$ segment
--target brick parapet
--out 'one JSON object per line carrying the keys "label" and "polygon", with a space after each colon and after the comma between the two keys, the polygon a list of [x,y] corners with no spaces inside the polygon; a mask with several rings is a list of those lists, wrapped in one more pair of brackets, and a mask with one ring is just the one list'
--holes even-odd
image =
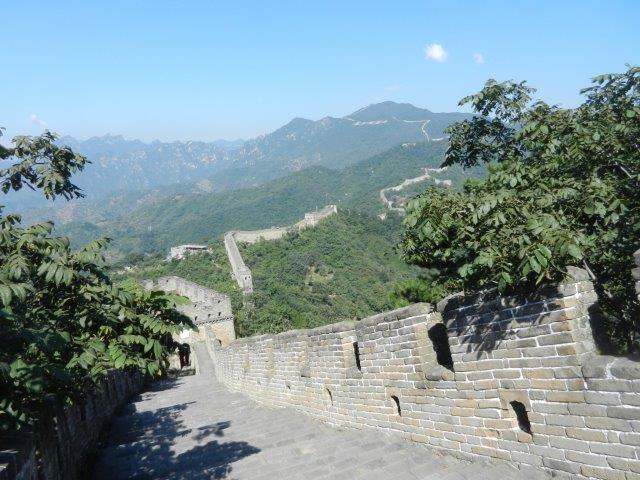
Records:
{"label": "brick parapet", "polygon": [[140,391],[146,379],[141,375],[128,373],[121,370],[111,370],[100,384],[89,392],[81,403],[65,406],[53,394],[45,397],[48,415],[35,425],[34,431],[4,432],[0,435],[0,480],[33,480],[40,478],[47,480],[73,480],[87,477],[86,463],[90,455],[98,444],[102,429],[118,407],[131,395]]}
{"label": "brick parapet", "polygon": [[166,276],[153,281],[147,281],[144,286],[149,289],[157,289],[168,292],[173,292],[186,297],[191,301],[187,304],[177,305],[177,309],[191,319],[199,329],[194,336],[188,335],[195,341],[204,340],[204,330],[210,330],[226,345],[235,339],[235,321],[232,311],[231,302],[229,296],[202,286],[198,284],[177,276]]}
{"label": "brick parapet", "polygon": [[[226,347],[209,344],[218,378],[231,388],[272,406],[289,406],[336,425],[357,428],[376,428],[468,458],[492,458],[548,470],[572,478],[610,478],[637,479],[640,472],[640,382],[638,362],[597,355],[589,324],[597,296],[585,274],[576,270],[572,279],[529,296],[499,297],[496,292],[454,296],[439,304],[437,309],[422,303],[358,321],[237,340]],[[444,335],[452,365],[447,362],[439,335]]]}

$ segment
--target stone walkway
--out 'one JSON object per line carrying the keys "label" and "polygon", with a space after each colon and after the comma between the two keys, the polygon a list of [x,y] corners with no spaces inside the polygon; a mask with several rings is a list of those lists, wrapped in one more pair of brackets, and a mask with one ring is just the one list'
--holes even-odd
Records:
{"label": "stone walkway", "polygon": [[520,479],[533,478],[505,464],[498,465],[469,463],[444,455],[439,455],[423,446],[368,430],[360,431],[332,428],[291,409],[273,409],[261,406],[238,393],[232,393],[216,381],[210,359],[203,345],[195,345],[200,369],[199,375],[159,382],[128,405],[114,421],[90,477],[101,480],[132,479],[235,479],[239,480],[320,479],[415,480],[419,479],[476,480]]}

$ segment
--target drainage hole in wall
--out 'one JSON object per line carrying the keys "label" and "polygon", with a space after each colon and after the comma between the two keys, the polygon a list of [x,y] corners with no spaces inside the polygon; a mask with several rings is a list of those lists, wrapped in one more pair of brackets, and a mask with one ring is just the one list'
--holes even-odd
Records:
{"label": "drainage hole in wall", "polygon": [[397,413],[400,417],[402,415],[400,403],[398,397],[392,394],[391,399],[394,401]]}
{"label": "drainage hole in wall", "polygon": [[529,434],[532,434],[530,420],[529,420],[526,408],[524,404],[520,402],[516,401],[511,401],[510,404],[513,409],[517,419],[519,428],[523,431]]}
{"label": "drainage hole in wall", "polygon": [[357,340],[356,342],[353,342],[353,348],[355,359],[356,365],[359,371],[361,371],[362,370],[360,360],[360,355],[359,348]]}

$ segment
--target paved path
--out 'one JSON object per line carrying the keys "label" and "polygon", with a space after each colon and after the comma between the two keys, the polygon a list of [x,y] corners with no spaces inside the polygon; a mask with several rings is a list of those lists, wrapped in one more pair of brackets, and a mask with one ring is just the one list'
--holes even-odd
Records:
{"label": "paved path", "polygon": [[198,375],[157,383],[148,391],[134,399],[113,422],[104,447],[98,457],[92,477],[99,480],[134,479],[218,479],[257,480],[320,479],[415,480],[419,479],[476,480],[525,479],[524,474],[507,465],[472,464],[447,456],[438,455],[425,447],[368,430],[358,431],[333,428],[290,409],[273,409],[262,406],[237,393],[232,393],[215,380],[211,361],[203,345],[196,345],[195,350],[200,368]]}

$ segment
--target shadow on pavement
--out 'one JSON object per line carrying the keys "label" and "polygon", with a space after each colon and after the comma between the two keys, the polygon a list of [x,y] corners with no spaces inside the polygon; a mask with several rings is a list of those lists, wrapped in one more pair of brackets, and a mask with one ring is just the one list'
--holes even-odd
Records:
{"label": "shadow on pavement", "polygon": [[[164,478],[180,480],[195,479],[222,479],[227,478],[232,469],[232,463],[261,451],[247,442],[239,441],[224,442],[224,430],[230,427],[231,421],[223,421],[195,428],[186,428],[182,416],[192,402],[185,402],[151,411],[136,412],[133,405],[126,406],[120,417],[114,418],[105,447],[93,469],[85,478],[114,480],[122,478],[142,480]],[[156,392],[173,388],[176,381],[163,381],[153,386],[151,390]]]}

